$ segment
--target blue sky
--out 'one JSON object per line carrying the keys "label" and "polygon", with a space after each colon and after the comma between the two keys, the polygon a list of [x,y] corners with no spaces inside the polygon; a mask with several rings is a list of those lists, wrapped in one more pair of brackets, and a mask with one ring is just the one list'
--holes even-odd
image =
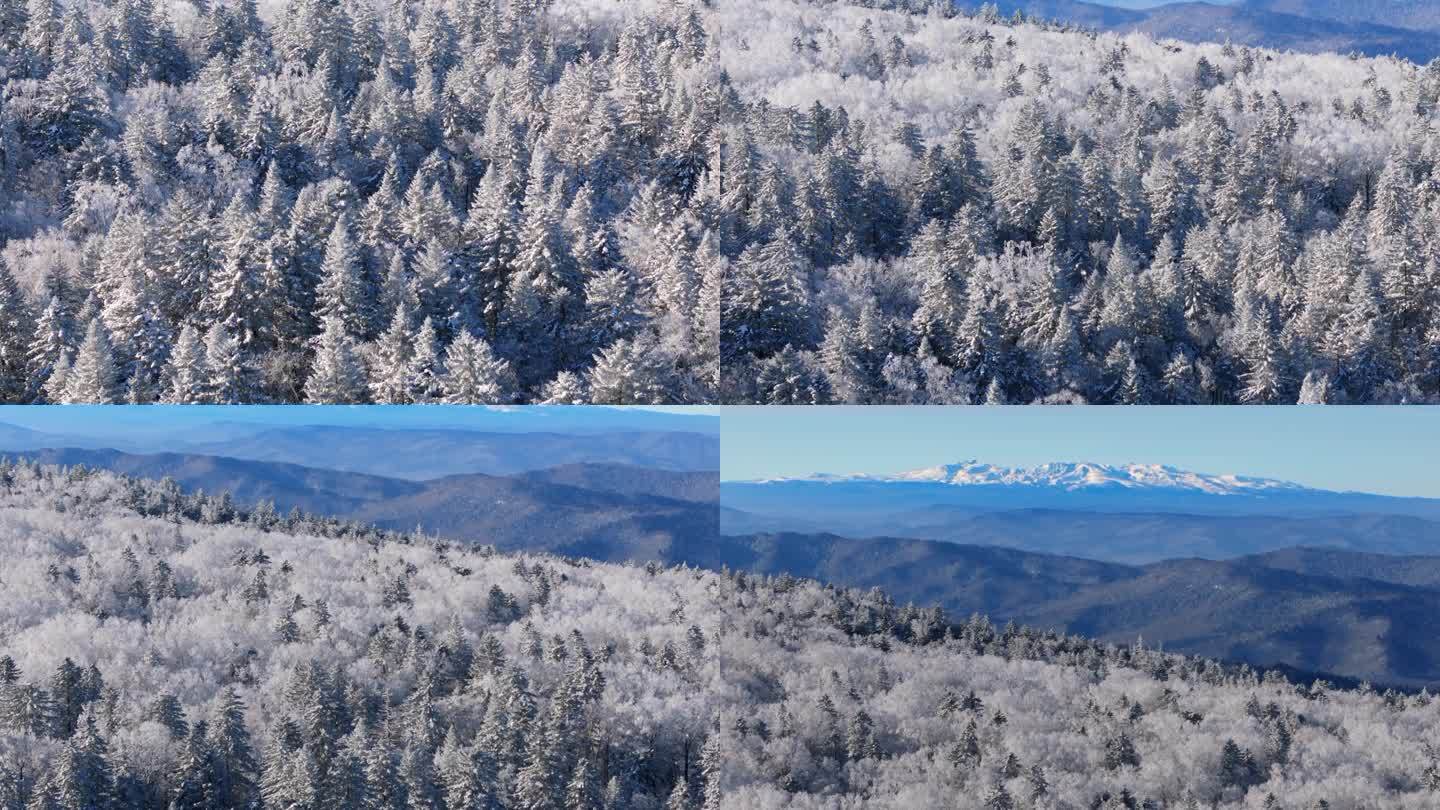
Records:
{"label": "blue sky", "polygon": [[938,408],[908,407],[726,408],[722,418],[722,480],[828,473],[890,473],[973,458],[990,463],[1023,467],[1052,461],[1089,461],[1097,463],[1161,463],[1205,473],[1234,473],[1282,479],[1320,488],[1440,498],[1440,407],[1138,407],[1007,407]]}
{"label": "blue sky", "polygon": [[[1134,9],[1146,9],[1180,1],[1178,0],[1088,0],[1100,5]],[[1205,0],[1213,5],[1236,5],[1241,0]]]}
{"label": "blue sky", "polygon": [[[650,429],[682,429],[712,432],[719,427],[713,409],[674,407],[641,408],[637,407],[607,408],[561,406],[494,408],[483,406],[223,406],[0,406],[0,422],[44,432],[99,436],[123,432],[135,437],[154,432],[184,439],[186,432],[201,432],[208,426],[231,424],[253,424],[277,426],[330,425],[406,428],[437,427],[482,430],[537,430],[549,426],[563,433],[580,428],[603,429],[618,423]],[[686,415],[708,419],[682,418]]]}

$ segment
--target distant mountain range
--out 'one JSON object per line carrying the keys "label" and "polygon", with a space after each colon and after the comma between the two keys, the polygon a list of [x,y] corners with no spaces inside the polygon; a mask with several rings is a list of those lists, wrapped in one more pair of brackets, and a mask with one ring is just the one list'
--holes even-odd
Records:
{"label": "distant mountain range", "polygon": [[832,533],[852,537],[890,535],[992,545],[1138,565],[1182,556],[1224,560],[1303,544],[1392,554],[1440,554],[1440,500],[1321,490],[1281,481],[1234,475],[1211,475],[1155,465],[1110,466],[1083,462],[1047,464],[1031,468],[1008,468],[971,461],[891,475],[828,475],[721,483],[721,531],[733,534],[780,532]]}
{"label": "distant mountain range", "polygon": [[1440,559],[1395,557],[1303,547],[1220,562],[1182,558],[1138,567],[986,546],[886,537],[856,539],[827,534],[723,535],[717,543],[679,539],[665,559],[711,568],[728,567],[757,573],[815,578],[846,587],[884,589],[902,603],[944,606],[954,620],[976,613],[1121,643],[1143,640],[1166,649],[1311,673],[1330,673],[1391,684],[1415,686],[1440,684],[1440,639],[1429,628],[1440,607]]}
{"label": "distant mountain range", "polygon": [[[1355,52],[1370,56],[1393,54],[1423,64],[1440,54],[1435,32],[1440,31],[1440,4],[1425,0],[1373,0],[1364,3],[1347,0],[1244,0],[1231,4],[1196,2],[1154,3],[1140,2],[1083,2],[1079,0],[998,0],[997,7],[1007,15],[1019,10],[1032,17],[1069,22],[1085,27],[1122,32],[1143,32],[1153,36],[1193,42],[1222,42],[1304,52]],[[957,6],[973,10],[984,4],[978,0],[959,0]]]}
{"label": "distant mountain range", "polygon": [[797,478],[770,479],[759,483],[798,481],[833,483],[876,481],[904,483],[921,482],[977,486],[1040,486],[1072,491],[1101,488],[1143,489],[1181,491],[1185,490],[1215,495],[1248,494],[1301,491],[1307,488],[1293,483],[1255,477],[1196,473],[1164,465],[1149,464],[1109,465],[1081,462],[1048,463],[1031,467],[1008,467],[970,461],[924,468],[892,475],[851,474],[847,475],[819,474]]}
{"label": "distant mountain range", "polygon": [[[1145,566],[1136,577],[1078,591],[1068,597],[1028,607],[1017,613],[1017,619],[1042,626],[1063,627],[1072,633],[1122,642],[1142,638],[1170,649],[1265,665],[1283,664],[1303,671],[1331,672],[1384,682],[1416,686],[1440,683],[1440,637],[1432,631],[1433,617],[1440,613],[1440,589],[1375,580],[1342,570],[1326,574],[1304,573],[1272,565],[1267,555],[1229,561],[1175,560]],[[1333,563],[1369,555],[1345,555],[1326,550]]]}
{"label": "distant mountain range", "polygon": [[676,536],[713,538],[719,534],[715,502],[719,479],[716,471],[678,471],[607,464],[575,464],[505,476],[472,473],[417,481],[274,462],[185,454],[131,454],[113,450],[62,448],[9,453],[49,464],[83,464],[148,479],[172,478],[186,491],[229,492],[237,502],[250,504],[269,499],[283,512],[292,508],[399,529],[421,528],[457,540],[494,545],[502,549],[530,549],[605,560],[656,559]]}
{"label": "distant mountain range", "polygon": [[1247,0],[1241,4],[1250,9],[1310,18],[1361,24],[1378,24],[1422,31],[1440,31],[1440,5],[1432,0]]}
{"label": "distant mountain range", "polygon": [[735,533],[782,531],[820,532],[834,531],[851,537],[878,534],[900,534],[908,537],[974,544],[998,545],[1036,552],[1082,556],[1129,564],[1142,564],[1180,557],[1227,559],[1306,544],[1326,547],[1391,554],[1440,554],[1440,522],[1399,515],[1368,514],[1312,517],[1230,516],[1154,513],[1103,513],[1050,509],[1016,510],[979,514],[933,509],[868,518],[835,519],[763,516],[726,508],[721,513],[722,532]]}
{"label": "distant mountain range", "polygon": [[545,432],[489,433],[454,430],[386,430],[370,428],[318,426],[276,429],[242,439],[195,445],[189,452],[262,461],[285,462],[419,480],[472,472],[502,475],[580,463],[601,463],[675,470],[719,470],[719,436],[677,431],[621,431],[581,434]]}
{"label": "distant mountain range", "polygon": [[[468,473],[503,475],[579,463],[615,464],[675,470],[718,470],[720,437],[712,433],[680,430],[636,430],[627,426],[606,432],[498,431],[429,427],[403,430],[362,425],[304,425],[273,427],[250,424],[213,426],[196,437],[188,427],[177,438],[149,433],[134,437],[39,431],[0,422],[0,452],[54,448],[115,449],[131,453],[164,452],[274,462],[416,480]],[[607,416],[596,414],[597,425],[606,422]],[[550,424],[532,419],[529,424]]]}

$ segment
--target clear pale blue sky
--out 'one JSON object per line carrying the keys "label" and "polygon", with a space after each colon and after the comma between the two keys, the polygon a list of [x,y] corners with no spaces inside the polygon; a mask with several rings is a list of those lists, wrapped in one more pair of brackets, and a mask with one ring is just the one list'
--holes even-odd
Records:
{"label": "clear pale blue sky", "polygon": [[1010,466],[1026,466],[1053,461],[1087,461],[1106,464],[1157,463],[1213,474],[1233,473],[1282,479],[1320,488],[1440,498],[1440,408],[1432,407],[1110,407],[909,407],[725,408],[722,417],[722,480],[738,480],[814,473],[891,473],[969,459]]}
{"label": "clear pale blue sky", "polygon": [[[1101,5],[1133,9],[1146,9],[1181,1],[1179,0],[1089,0],[1095,3]],[[1205,0],[1213,5],[1237,5],[1241,0]]]}
{"label": "clear pale blue sky", "polygon": [[[544,421],[559,422],[567,426],[592,422],[598,427],[625,417],[627,425],[645,424],[656,429],[716,430],[715,409],[696,407],[638,407],[544,406],[504,408],[454,405],[388,406],[327,406],[295,405],[273,406],[0,406],[0,422],[51,433],[87,435],[112,435],[117,431],[129,431],[137,436],[159,431],[181,439],[207,425],[238,423],[278,426],[321,425],[403,428],[443,427],[481,430],[510,428],[518,423],[526,430],[545,429]],[[538,422],[526,418],[526,412],[537,415],[549,412],[548,417]],[[701,420],[672,419],[676,416],[709,417]]]}

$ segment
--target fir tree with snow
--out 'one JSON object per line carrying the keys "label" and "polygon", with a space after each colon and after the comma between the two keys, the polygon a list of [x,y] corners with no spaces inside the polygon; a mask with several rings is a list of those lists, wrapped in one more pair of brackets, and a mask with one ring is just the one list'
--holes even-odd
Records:
{"label": "fir tree with snow", "polygon": [[473,403],[505,403],[513,400],[515,381],[508,362],[497,357],[488,343],[468,332],[462,332],[449,346],[443,361],[444,373],[439,380],[445,402],[454,404]]}
{"label": "fir tree with snow", "polygon": [[305,382],[305,399],[310,404],[354,404],[366,401],[368,395],[365,371],[358,354],[354,339],[346,330],[343,319],[337,316],[325,317],[323,330],[312,342],[313,354],[310,373]]}

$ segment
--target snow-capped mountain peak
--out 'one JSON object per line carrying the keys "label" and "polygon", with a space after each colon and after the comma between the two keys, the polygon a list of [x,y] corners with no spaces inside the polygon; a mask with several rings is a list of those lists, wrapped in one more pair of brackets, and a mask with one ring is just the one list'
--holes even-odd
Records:
{"label": "snow-capped mountain peak", "polygon": [[1305,488],[1289,482],[1231,474],[1215,475],[1182,470],[1168,465],[1148,464],[1108,465],[1089,462],[1055,462],[1029,467],[1009,467],[968,460],[889,475],[854,474],[849,475],[817,474],[799,479],[770,479],[827,482],[866,481],[879,482],[917,482],[991,486],[1043,486],[1071,490],[1099,487],[1181,490],[1221,495],[1281,491],[1297,491]]}

